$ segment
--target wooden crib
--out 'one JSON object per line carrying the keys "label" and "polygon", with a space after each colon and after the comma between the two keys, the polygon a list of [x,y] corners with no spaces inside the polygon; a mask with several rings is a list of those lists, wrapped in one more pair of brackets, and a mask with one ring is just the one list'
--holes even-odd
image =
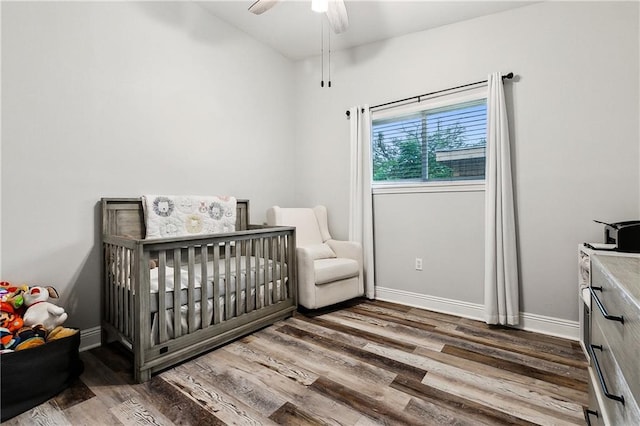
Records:
{"label": "wooden crib", "polygon": [[271,227],[249,224],[249,201],[237,200],[236,232],[196,236],[144,240],[146,233],[142,202],[137,198],[102,198],[103,277],[102,312],[103,342],[118,340],[134,353],[134,380],[141,382],[148,380],[152,374],[292,315],[297,306],[296,284],[295,227]]}

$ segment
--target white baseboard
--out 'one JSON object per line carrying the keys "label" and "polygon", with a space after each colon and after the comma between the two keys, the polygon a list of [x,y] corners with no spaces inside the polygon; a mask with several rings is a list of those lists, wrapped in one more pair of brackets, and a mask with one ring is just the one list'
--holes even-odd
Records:
{"label": "white baseboard", "polygon": [[[476,320],[483,321],[484,309],[483,305],[400,290],[376,286],[375,291],[375,298],[378,300],[391,302],[414,307]],[[516,328],[578,341],[580,333],[578,322],[528,313],[520,313],[520,325]],[[81,330],[80,352],[101,346],[101,327],[97,326],[89,329]]]}
{"label": "white baseboard", "polygon": [[81,339],[79,351],[85,351],[97,347],[101,346],[101,327],[97,326],[89,329],[81,330]]}
{"label": "white baseboard", "polygon": [[[376,286],[375,291],[377,300],[392,302],[433,311],[481,321],[484,321],[484,309],[483,305],[422,294]],[[579,322],[521,312],[519,329],[575,340],[579,340]]]}

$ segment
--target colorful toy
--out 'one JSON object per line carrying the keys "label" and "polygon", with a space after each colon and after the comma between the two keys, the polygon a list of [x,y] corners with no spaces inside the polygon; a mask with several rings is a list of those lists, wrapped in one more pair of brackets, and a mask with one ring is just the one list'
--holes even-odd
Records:
{"label": "colorful toy", "polygon": [[28,286],[24,285],[20,286],[14,286],[7,282],[0,282],[0,301],[8,303],[12,305],[14,309],[18,309],[22,307],[24,302],[23,295],[24,292],[28,291]]}
{"label": "colorful toy", "polygon": [[67,318],[65,309],[49,302],[49,299],[55,299],[59,298],[57,291],[51,286],[44,287],[40,286],[29,287],[25,285],[15,286],[8,282],[0,282],[0,354],[27,349],[43,345],[49,341],[61,339],[78,333],[77,329],[68,328],[61,326]]}
{"label": "colorful toy", "polygon": [[42,287],[37,286],[30,288],[28,292],[24,293],[24,299],[27,309],[23,317],[24,325],[29,327],[37,325],[42,325],[47,330],[52,330],[56,327],[64,323],[67,318],[67,314],[63,308],[52,303],[48,302],[49,298],[59,298],[57,291],[52,286]]}
{"label": "colorful toy", "polygon": [[0,327],[0,353],[12,352],[19,343],[20,341],[18,337],[13,332],[8,329],[4,327]]}
{"label": "colorful toy", "polygon": [[5,328],[12,333],[16,332],[19,329],[23,326],[23,320],[20,316],[16,314],[15,310],[12,305],[6,302],[2,301],[0,304],[0,327]]}
{"label": "colorful toy", "polygon": [[40,346],[45,344],[45,342],[47,331],[42,325],[39,324],[32,327],[23,327],[16,333],[16,337],[21,341],[15,346],[15,350],[18,351]]}
{"label": "colorful toy", "polygon": [[21,340],[14,334],[23,326],[23,320],[15,311],[13,306],[7,302],[1,301],[0,304],[0,349],[4,352],[14,350]]}
{"label": "colorful toy", "polygon": [[47,342],[60,339],[71,336],[77,333],[78,331],[77,329],[62,327],[64,326],[58,326],[51,330],[48,334],[46,340]]}

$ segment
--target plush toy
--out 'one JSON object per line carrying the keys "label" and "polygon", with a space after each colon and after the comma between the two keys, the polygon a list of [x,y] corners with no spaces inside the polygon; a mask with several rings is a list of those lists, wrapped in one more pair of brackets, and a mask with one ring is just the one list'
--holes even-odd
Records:
{"label": "plush toy", "polygon": [[20,340],[15,334],[23,325],[23,319],[18,315],[16,313],[12,305],[3,301],[0,304],[0,349],[5,350],[13,350],[19,344]]}
{"label": "plush toy", "polygon": [[14,309],[20,309],[23,305],[24,302],[23,295],[28,290],[28,286],[24,285],[20,286],[14,286],[8,282],[0,282],[0,301],[8,303],[12,305]]}
{"label": "plush toy", "polygon": [[19,343],[20,341],[18,337],[13,332],[8,329],[4,327],[0,327],[0,353],[12,352]]}
{"label": "plush toy", "polygon": [[52,286],[42,287],[32,287],[24,295],[25,304],[27,309],[23,317],[24,325],[30,327],[40,324],[47,330],[52,330],[56,327],[64,323],[67,318],[67,314],[63,308],[48,302],[48,298],[59,298],[57,291]]}
{"label": "plush toy", "polygon": [[19,339],[19,343],[15,347],[15,351],[23,350],[43,345],[45,344],[45,339],[47,334],[47,330],[40,324],[30,327],[23,327],[16,333],[16,337]]}
{"label": "plush toy", "polygon": [[0,326],[7,329],[13,333],[19,329],[23,326],[23,319],[18,315],[16,313],[12,305],[6,302],[0,302]]}
{"label": "plush toy", "polygon": [[60,339],[71,336],[77,333],[78,331],[77,329],[62,327],[64,326],[58,326],[51,330],[48,334],[46,340],[47,342]]}

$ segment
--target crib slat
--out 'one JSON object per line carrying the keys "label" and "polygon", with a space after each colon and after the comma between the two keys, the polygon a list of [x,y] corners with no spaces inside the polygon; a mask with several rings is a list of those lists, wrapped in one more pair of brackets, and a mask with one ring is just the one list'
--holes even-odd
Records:
{"label": "crib slat", "polygon": [[116,314],[115,300],[118,283],[118,278],[117,255],[117,247],[112,244],[111,249],[112,260],[113,264],[111,273],[112,275],[112,283],[110,287],[110,293],[109,298],[111,306],[110,313],[110,323],[115,326],[115,320]]}
{"label": "crib slat", "polygon": [[279,267],[279,263],[280,249],[278,236],[274,236],[272,239],[273,254],[272,259],[271,278],[272,286],[271,303],[273,304],[279,301],[279,290],[278,283],[279,277],[278,273]]}
{"label": "crib slat", "polygon": [[225,257],[225,277],[224,281],[225,289],[225,313],[224,317],[226,321],[231,318],[231,275],[231,254],[229,241],[225,241],[225,251],[224,249]]}
{"label": "crib slat", "polygon": [[281,268],[282,270],[282,294],[283,300],[287,300],[289,297],[288,287],[290,282],[289,275],[291,271],[288,255],[288,236],[284,235],[282,237],[283,251]]}
{"label": "crib slat", "polygon": [[188,261],[188,268],[187,266],[188,277],[188,332],[191,333],[196,330],[195,313],[196,312],[195,305],[195,246],[189,246],[187,251]]}
{"label": "crib slat", "polygon": [[275,303],[278,301],[277,290],[277,283],[278,279],[277,272],[277,264],[279,254],[278,245],[278,237],[271,237],[272,249],[272,259],[270,271],[270,280],[272,284],[271,299],[271,303]]}
{"label": "crib slat", "polygon": [[135,320],[135,304],[134,283],[136,278],[135,271],[135,265],[137,260],[135,251],[129,249],[129,253],[131,261],[130,266],[130,278],[128,284],[129,313],[129,332],[128,337],[133,337],[136,325]]}
{"label": "crib slat", "polygon": [[129,290],[131,275],[131,271],[130,264],[131,266],[130,250],[126,248],[123,248],[123,259],[125,275],[124,284],[122,289],[123,295],[123,331],[126,335],[129,331],[129,322],[130,317],[129,306],[129,300],[128,296],[130,292]]}
{"label": "crib slat", "polygon": [[276,257],[274,241],[273,237],[269,237],[267,240],[267,244],[269,245],[269,256],[268,260],[267,269],[265,273],[267,279],[269,283],[269,291],[267,299],[267,303],[270,305],[274,303],[275,291],[275,261]]}
{"label": "crib slat", "polygon": [[114,314],[113,294],[116,282],[116,264],[115,250],[113,245],[109,244],[107,248],[108,254],[108,259],[107,268],[108,266],[107,276],[109,277],[108,284],[107,288],[105,289],[106,293],[106,298],[108,305],[106,310],[107,316],[107,320],[109,324],[113,324]]}
{"label": "crib slat", "polygon": [[120,332],[124,332],[123,325],[123,318],[122,301],[124,292],[124,288],[126,276],[125,276],[124,253],[124,247],[118,247],[117,251],[118,263],[118,278],[119,286],[117,287],[116,298],[115,305],[116,303],[116,327]]}
{"label": "crib slat", "polygon": [[214,324],[218,324],[222,318],[220,314],[220,249],[219,244],[215,243],[213,246],[213,269],[213,312]]}
{"label": "crib slat", "polygon": [[166,311],[166,250],[160,250],[158,254],[158,291],[157,295],[158,299],[158,308],[157,312],[159,336],[158,337],[158,343],[165,343],[168,339],[167,334]]}
{"label": "crib slat", "polygon": [[260,277],[259,279],[261,248],[261,238],[257,238],[255,242],[255,270],[254,274],[255,278],[255,300],[254,309],[258,309],[262,306],[260,296]]}
{"label": "crib slat", "polygon": [[181,336],[181,306],[180,302],[181,290],[181,249],[178,248],[173,251],[174,285],[173,292],[173,314],[174,334],[174,338]]}
{"label": "crib slat", "polygon": [[271,300],[271,304],[279,302],[279,290],[278,283],[279,278],[278,269],[279,269],[278,265],[280,253],[279,246],[279,241],[277,236],[272,237],[272,258],[271,279],[272,285]]}
{"label": "crib slat", "polygon": [[279,239],[280,243],[280,278],[279,276],[280,282],[280,299],[281,301],[286,299],[285,291],[286,287],[284,280],[284,275],[285,273],[284,268],[286,263],[285,256],[286,256],[285,251],[286,243],[285,236],[281,236]]}
{"label": "crib slat", "polygon": [[128,284],[128,289],[129,311],[128,315],[130,319],[129,322],[129,329],[127,337],[133,338],[136,325],[135,318],[135,312],[136,306],[134,297],[136,297],[134,290],[134,285],[136,277],[135,272],[135,265],[138,260],[136,256],[136,252],[132,250],[129,250],[130,257],[131,261],[130,266],[130,278]]}
{"label": "crib slat", "polygon": [[248,313],[251,311],[251,262],[251,240],[249,239],[244,241],[243,242],[243,250],[245,257],[245,312]]}
{"label": "crib slat", "polygon": [[235,291],[236,307],[235,316],[237,317],[241,315],[242,311],[242,296],[241,281],[242,277],[241,258],[241,254],[240,245],[239,241],[235,241],[236,249],[234,250],[235,254]]}
{"label": "crib slat", "polygon": [[263,291],[264,297],[263,306],[265,307],[269,305],[269,289],[268,291],[269,283],[268,277],[269,261],[269,238],[264,238],[263,241],[264,246],[263,259],[263,264],[264,266],[262,271],[263,273],[264,290]]}
{"label": "crib slat", "polygon": [[272,282],[273,276],[272,269],[274,266],[274,257],[275,257],[273,249],[273,238],[269,237],[265,241],[268,247],[269,255],[267,259],[265,259],[265,278],[267,294],[265,301],[267,306],[274,302],[272,298],[273,297],[272,293],[274,290],[274,283]]}
{"label": "crib slat", "polygon": [[208,255],[208,246],[204,244],[200,246],[201,264],[201,298],[200,302],[201,306],[201,328],[206,329],[210,324],[209,317],[208,294],[208,275],[207,271]]}
{"label": "crib slat", "polygon": [[118,249],[117,245],[112,247],[113,259],[113,276],[114,284],[111,288],[111,293],[110,298],[112,306],[111,311],[111,324],[115,327],[117,327],[117,296],[118,286],[120,285],[119,278],[119,266]]}

